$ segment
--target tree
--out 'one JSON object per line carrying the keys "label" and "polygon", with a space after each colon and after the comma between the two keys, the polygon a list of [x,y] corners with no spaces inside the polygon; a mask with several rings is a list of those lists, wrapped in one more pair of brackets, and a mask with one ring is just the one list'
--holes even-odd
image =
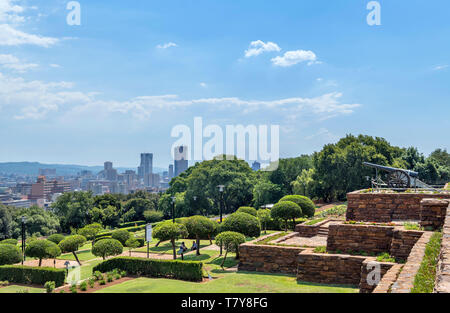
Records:
{"label": "tree", "polygon": [[246,213],[254,216],[257,217],[257,210],[255,208],[251,207],[241,207],[235,212],[242,213]]}
{"label": "tree", "polygon": [[176,249],[175,244],[176,240],[187,237],[188,236],[188,232],[186,228],[183,224],[175,223],[170,222],[172,221],[167,221],[162,223],[155,228],[153,232],[153,237],[161,241],[170,241],[172,245],[173,251],[173,259],[176,260]]}
{"label": "tree", "polygon": [[122,254],[123,250],[123,245],[118,240],[114,239],[102,239],[95,243],[92,249],[92,254],[96,256],[102,257],[104,261],[108,256],[114,256]]}
{"label": "tree", "polygon": [[22,256],[17,246],[16,245],[6,244],[0,244],[0,266],[5,265],[15,264],[21,262],[22,258]]}
{"label": "tree", "polygon": [[288,220],[291,219],[294,221],[294,229],[295,227],[295,218],[298,218],[303,216],[302,211],[300,207],[295,203],[290,201],[285,201],[275,204],[274,206],[271,210],[271,217],[275,219],[279,218],[285,221],[285,231],[287,231],[288,227]]}
{"label": "tree", "polygon": [[193,216],[188,218],[183,222],[190,236],[195,237],[197,244],[197,249],[196,254],[200,256],[200,239],[210,239],[215,233],[217,229],[217,223],[203,216]]}
{"label": "tree", "polygon": [[216,245],[223,246],[226,252],[223,260],[221,264],[222,269],[223,268],[228,252],[236,252],[236,259],[239,259],[239,245],[245,243],[246,239],[244,235],[240,233],[228,231],[227,232],[223,232],[216,236]]}
{"label": "tree", "polygon": [[48,240],[35,240],[30,243],[26,246],[25,253],[26,256],[37,258],[39,259],[39,268],[42,263],[42,259],[55,258],[61,254],[61,249],[55,243]]}
{"label": "tree", "polygon": [[165,215],[161,212],[154,210],[145,210],[143,216],[144,214],[144,218],[147,223],[155,223],[163,220],[164,216]]}
{"label": "tree", "polygon": [[260,221],[260,222],[263,227],[265,235],[267,232],[267,224],[270,223],[271,219],[271,210],[267,209],[261,209],[257,211],[257,216]]}
{"label": "tree", "polygon": [[0,241],[0,244],[10,244],[16,246],[18,244],[18,240],[16,239],[7,239]]}
{"label": "tree", "polygon": [[28,236],[32,235],[41,236],[48,236],[56,233],[60,231],[60,223],[59,219],[55,214],[37,206],[33,206],[29,208],[24,208],[18,209],[13,211],[12,216],[13,214],[12,229],[14,238],[18,238],[21,236],[22,226],[22,216],[26,216],[26,225],[25,229]]}
{"label": "tree", "polygon": [[262,178],[262,181],[258,181],[256,185],[254,186],[253,191],[253,205],[257,208],[261,207],[268,204],[272,204],[278,202],[283,195],[282,187],[279,185],[273,183],[266,179]]}
{"label": "tree", "polygon": [[95,223],[87,225],[81,229],[78,230],[78,234],[83,236],[86,237],[87,240],[95,240],[96,235],[103,230],[103,228],[101,224],[97,223]]}
{"label": "tree", "polygon": [[289,195],[284,197],[279,201],[281,202],[286,201],[290,201],[295,203],[300,207],[304,217],[313,217],[315,214],[315,207],[316,209],[314,202],[308,198],[304,196],[296,195]]}
{"label": "tree", "polygon": [[132,249],[138,248],[140,245],[138,240],[134,237],[131,237],[126,241],[125,246],[129,248],[129,254],[131,258],[131,253]]}
{"label": "tree", "polygon": [[297,195],[303,195],[309,197],[312,195],[314,185],[314,181],[313,177],[314,173],[314,169],[312,168],[308,170],[306,170],[306,169],[302,171],[301,175],[297,177],[297,179],[291,183],[292,185],[293,193]]}
{"label": "tree", "polygon": [[148,210],[154,210],[158,209],[154,202],[148,199],[136,198],[134,199],[128,200],[124,206],[124,214],[127,212],[134,210],[134,214],[129,216],[127,216],[126,221],[124,218],[124,222],[129,222],[133,221],[142,220],[144,217],[144,212]]}
{"label": "tree", "polygon": [[127,230],[126,230],[121,229],[114,231],[111,236],[114,239],[118,240],[121,244],[125,246],[126,241],[129,239],[130,239],[131,235]]}
{"label": "tree", "polygon": [[270,181],[274,184],[278,185],[281,189],[282,194],[281,194],[280,198],[284,195],[288,194],[292,194],[292,187],[291,182],[295,180],[302,172],[304,169],[309,170],[312,166],[312,161],[310,156],[306,155],[301,156],[296,158],[284,159],[280,159],[277,167],[275,171],[270,172],[268,177]]}
{"label": "tree", "polygon": [[93,203],[94,201],[91,192],[69,192],[61,195],[52,205],[52,209],[55,213],[60,219],[61,227],[64,232],[69,232],[71,227],[78,229],[83,227],[87,224],[88,220],[89,212],[93,207]]}
{"label": "tree", "polygon": [[90,221],[94,223],[98,223],[103,225],[106,226],[113,227],[117,227],[120,222],[120,212],[116,207],[116,206],[109,205],[105,207],[95,207],[89,210],[89,213]]}
{"label": "tree", "polygon": [[224,220],[222,224],[219,227],[219,232],[229,231],[238,232],[243,234],[248,237],[259,237],[261,230],[261,226],[258,218],[252,215],[245,213],[234,213]]}
{"label": "tree", "polygon": [[4,239],[9,238],[12,236],[12,219],[11,212],[4,206],[0,204],[0,239]]}
{"label": "tree", "polygon": [[65,236],[61,234],[54,234],[50,236],[46,239],[48,240],[52,242],[53,242],[58,245],[63,239],[64,241]]}
{"label": "tree", "polygon": [[73,235],[67,237],[59,243],[59,246],[62,252],[67,253],[73,253],[74,256],[79,265],[81,266],[81,262],[80,262],[76,253],[79,249],[86,241],[86,237],[85,237],[81,235]]}

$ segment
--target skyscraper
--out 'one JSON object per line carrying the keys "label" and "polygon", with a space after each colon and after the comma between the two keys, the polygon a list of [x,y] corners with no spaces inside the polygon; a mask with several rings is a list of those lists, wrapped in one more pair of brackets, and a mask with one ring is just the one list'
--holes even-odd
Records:
{"label": "skyscraper", "polygon": [[138,168],[138,176],[143,179],[148,175],[153,173],[153,154],[151,153],[142,153],[141,156],[141,163],[139,167]]}
{"label": "skyscraper", "polygon": [[113,163],[108,161],[104,163],[104,176],[106,180],[112,181],[116,181],[117,179],[117,170],[113,169]]}
{"label": "skyscraper", "polygon": [[188,147],[186,146],[179,146],[174,149],[174,155],[175,159],[174,164],[175,171],[174,176],[176,177],[188,169]]}
{"label": "skyscraper", "polygon": [[168,175],[170,181],[173,177],[174,179],[174,165],[169,165],[169,170]]}

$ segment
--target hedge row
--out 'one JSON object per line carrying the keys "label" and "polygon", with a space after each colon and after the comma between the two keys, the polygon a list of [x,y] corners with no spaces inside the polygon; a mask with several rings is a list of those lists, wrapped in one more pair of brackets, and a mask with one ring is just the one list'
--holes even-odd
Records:
{"label": "hedge row", "polygon": [[[126,230],[130,232],[134,232],[138,231],[143,230],[145,229],[146,225],[141,225],[136,227],[136,226],[124,228],[121,228],[121,230]],[[103,237],[110,236],[111,236],[113,232],[117,230],[118,229],[114,230],[113,230],[105,232],[100,233],[96,235],[96,239]]]}
{"label": "hedge row", "polygon": [[199,262],[195,262],[171,260],[160,260],[139,258],[127,257],[119,257],[107,260],[97,265],[93,268],[93,272],[97,271],[104,272],[112,271],[112,270],[117,269],[125,271],[129,274],[133,275],[154,277],[161,278],[170,278],[189,281],[196,281],[194,282],[202,281],[203,273],[203,263]]}
{"label": "hedge row", "polygon": [[119,224],[119,228],[127,228],[131,227],[138,226],[146,225],[146,221],[136,221],[134,222],[128,222]]}
{"label": "hedge row", "polygon": [[0,266],[0,281],[6,281],[14,283],[25,284],[34,284],[43,286],[46,282],[51,281],[55,282],[56,287],[62,286],[64,284],[66,277],[66,269],[59,269],[44,267],[31,267],[11,265],[6,265],[4,266]]}

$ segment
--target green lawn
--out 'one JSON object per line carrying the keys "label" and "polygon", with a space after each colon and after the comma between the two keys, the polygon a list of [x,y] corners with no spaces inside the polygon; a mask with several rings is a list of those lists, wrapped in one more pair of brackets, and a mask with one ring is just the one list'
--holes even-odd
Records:
{"label": "green lawn", "polygon": [[6,287],[0,288],[0,294],[3,293],[22,293],[26,291],[29,293],[44,293],[46,289],[40,288],[27,287],[23,286],[11,285]]}
{"label": "green lawn", "polygon": [[[92,254],[90,250],[84,250],[86,251],[81,251],[77,252],[77,255],[80,261],[87,261],[92,260],[98,258]],[[74,261],[76,260],[73,254],[71,253],[67,254],[64,254],[58,257],[58,259]]]}
{"label": "green lawn", "polygon": [[258,273],[240,272],[227,274],[222,278],[217,279],[204,283],[197,283],[165,279],[140,278],[102,289],[97,293],[356,293],[359,289],[339,286],[331,286],[309,283],[298,283],[295,276]]}

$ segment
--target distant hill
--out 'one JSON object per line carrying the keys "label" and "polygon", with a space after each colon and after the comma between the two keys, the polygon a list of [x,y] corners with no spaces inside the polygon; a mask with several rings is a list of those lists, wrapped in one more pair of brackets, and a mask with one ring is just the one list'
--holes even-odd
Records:
{"label": "distant hill", "polygon": [[[12,174],[25,175],[35,176],[39,174],[39,169],[56,169],[56,174],[59,176],[71,175],[75,175],[81,171],[86,170],[91,171],[95,174],[103,170],[103,166],[93,166],[73,165],[51,164],[45,164],[37,162],[9,162],[5,163],[0,163],[0,173],[6,174],[8,175]],[[132,170],[137,171],[137,168],[122,168],[120,167],[116,168],[120,174],[128,170]],[[161,173],[167,170],[160,168],[154,168],[154,172]]]}

